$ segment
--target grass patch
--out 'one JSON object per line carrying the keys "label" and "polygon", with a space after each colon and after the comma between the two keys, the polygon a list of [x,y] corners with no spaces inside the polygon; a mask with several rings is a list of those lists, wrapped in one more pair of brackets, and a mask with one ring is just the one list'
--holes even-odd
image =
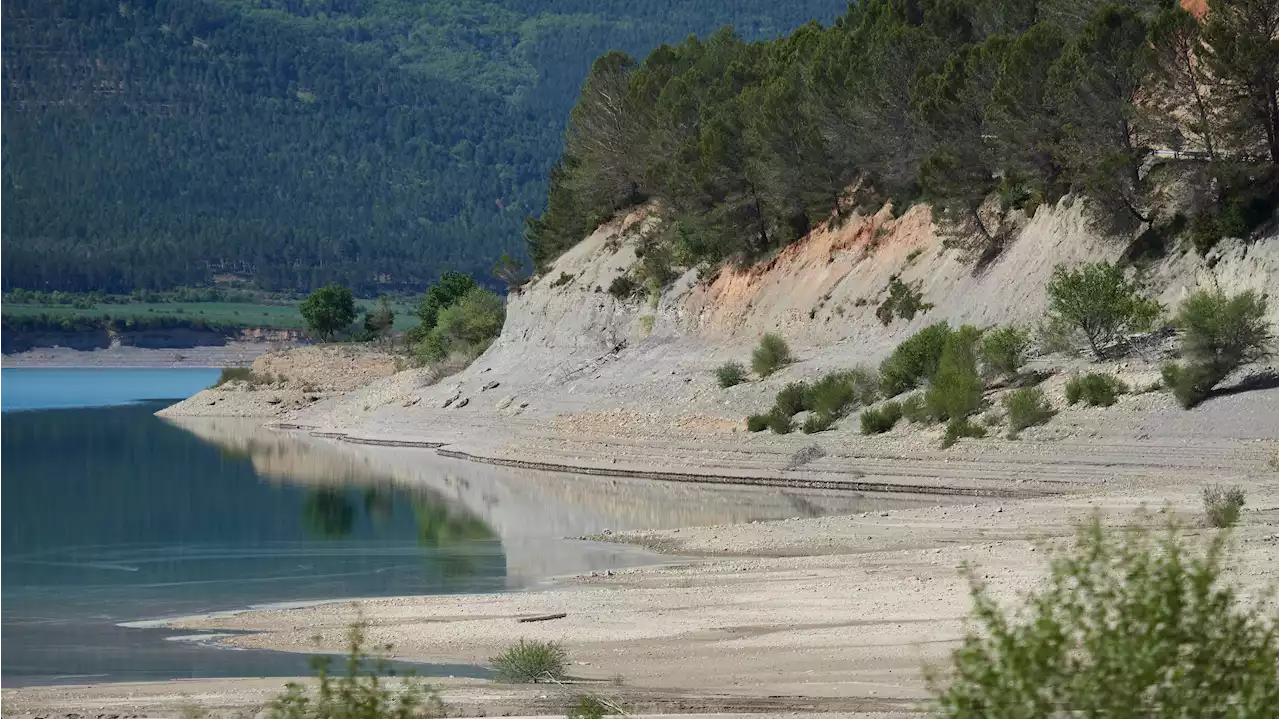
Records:
{"label": "grass patch", "polygon": [[746,368],[740,363],[731,361],[722,365],[715,370],[717,381],[721,388],[728,388],[742,383],[746,381]]}
{"label": "grass patch", "polygon": [[1210,526],[1217,528],[1228,528],[1234,526],[1238,520],[1240,512],[1245,503],[1244,491],[1237,486],[1226,487],[1217,485],[1203,489],[1202,496],[1205,516]]}
{"label": "grass patch", "polygon": [[762,336],[759,344],[752,354],[752,369],[761,377],[769,376],[784,366],[794,361],[786,342],[779,335],[767,333]]}
{"label": "grass patch", "polygon": [[768,414],[768,427],[773,433],[782,435],[791,433],[796,429],[795,424],[791,416],[784,414],[775,410]]}
{"label": "grass patch", "polygon": [[891,401],[878,408],[867,408],[860,414],[861,433],[867,435],[888,432],[903,417],[903,407],[899,402]]}
{"label": "grass patch", "polygon": [[1089,373],[1082,376],[1078,375],[1069,379],[1065,386],[1066,401],[1070,405],[1074,405],[1083,400],[1089,406],[1112,406],[1117,400],[1118,396],[1128,391],[1128,386],[1115,376],[1099,373]]}
{"label": "grass patch", "polygon": [[1028,427],[1046,424],[1056,413],[1039,388],[1032,387],[1017,390],[1006,395],[1002,401],[1008,415],[1009,423],[1008,439],[1016,439],[1020,431]]}
{"label": "grass patch", "polygon": [[942,448],[949,448],[962,438],[984,438],[988,431],[981,425],[974,423],[965,417],[950,420],[947,424],[943,439],[941,444]]}
{"label": "grass patch", "polygon": [[806,434],[812,434],[824,431],[834,426],[836,419],[831,415],[819,412],[815,412],[810,414],[801,425],[801,431]]}
{"label": "grass patch", "polygon": [[557,642],[520,639],[517,643],[498,655],[490,659],[496,678],[500,681],[510,683],[536,683],[540,681],[558,681],[566,679],[567,651]]}

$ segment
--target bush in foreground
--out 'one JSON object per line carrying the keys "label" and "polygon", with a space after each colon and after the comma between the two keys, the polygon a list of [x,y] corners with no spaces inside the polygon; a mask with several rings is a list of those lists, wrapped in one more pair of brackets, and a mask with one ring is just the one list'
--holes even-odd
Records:
{"label": "bush in foreground", "polygon": [[759,344],[752,354],[752,368],[760,377],[766,377],[793,361],[788,345],[779,335],[767,333],[762,336]]}
{"label": "bush in foreground", "polygon": [[746,381],[746,371],[744,366],[740,363],[731,361],[724,364],[717,368],[715,372],[719,386],[722,388],[728,388],[742,383]]}
{"label": "bush in foreground", "polygon": [[789,434],[795,430],[795,423],[790,415],[787,415],[775,409],[768,414],[768,427],[774,434]]}
{"label": "bush in foreground", "polygon": [[244,367],[238,367],[234,368],[223,368],[218,379],[213,386],[216,387],[235,381],[243,381],[252,384],[256,384],[257,378],[250,368]]}
{"label": "bush in foreground", "polygon": [[1244,491],[1237,486],[1225,487],[1218,485],[1203,489],[1202,498],[1206,519],[1211,526],[1217,528],[1226,528],[1234,526],[1245,503]]}
{"label": "bush in foreground", "polygon": [[903,416],[910,422],[914,424],[926,424],[932,421],[921,393],[913,393],[900,401]]}
{"label": "bush in foreground", "polygon": [[808,384],[804,382],[794,382],[787,385],[775,395],[774,412],[790,417],[808,408],[809,388]]}
{"label": "bush in foreground", "polygon": [[384,657],[368,655],[363,649],[364,625],[358,622],[349,629],[349,648],[342,675],[334,676],[329,673],[330,657],[316,657],[313,662],[318,684],[314,692],[308,692],[302,685],[292,682],[286,684],[286,691],[268,704],[266,716],[270,719],[437,719],[445,716],[444,708],[432,687],[419,683],[412,675],[406,676],[398,691],[391,689],[379,676],[392,674]]}
{"label": "bush in foreground", "polygon": [[861,434],[868,435],[889,432],[903,415],[902,405],[897,402],[891,401],[878,408],[867,408],[860,414]]}
{"label": "bush in foreground", "polygon": [[1162,377],[1184,408],[1191,408],[1203,401],[1223,379],[1241,366],[1273,356],[1275,352],[1275,338],[1271,331],[1264,298],[1252,291],[1229,296],[1219,291],[1201,291],[1195,293],[1183,303],[1176,321],[1183,332],[1181,353],[1187,365],[1170,364],[1162,368]]}
{"label": "bush in foreground", "polygon": [[1277,660],[1277,632],[1273,612],[1243,604],[1235,587],[1224,581],[1221,565],[1225,537],[1213,537],[1205,554],[1194,551],[1182,542],[1174,526],[1162,534],[1138,527],[1120,534],[1106,532],[1096,519],[1080,530],[1074,549],[1052,558],[1047,586],[1028,598],[1021,610],[1006,613],[980,582],[973,569],[967,567],[976,626],[953,653],[949,675],[930,675],[942,718],[1103,716],[1114,717],[1272,717],[1280,697]]}
{"label": "bush in foreground", "polygon": [[1009,422],[1008,439],[1016,439],[1020,431],[1028,427],[1047,423],[1056,413],[1048,402],[1039,388],[1024,388],[1012,392],[1006,395],[1002,401],[1007,413]]}
{"label": "bush in foreground", "polygon": [[801,425],[801,431],[806,434],[812,434],[824,431],[834,426],[836,420],[832,415],[820,412],[816,412],[809,415]]}
{"label": "bush in foreground", "polygon": [[511,683],[536,683],[540,681],[559,681],[566,678],[567,651],[557,642],[522,639],[502,653],[490,659],[496,677],[499,681]]}
{"label": "bush in foreground", "polygon": [[769,428],[770,424],[770,415],[766,414],[755,414],[747,417],[746,423],[749,432],[759,432]]}
{"label": "bush in foreground", "polygon": [[987,432],[983,426],[973,422],[968,417],[951,419],[947,424],[941,445],[942,448],[949,448],[962,438],[982,438],[986,436]]}
{"label": "bush in foreground", "polygon": [[1030,334],[1027,330],[1014,326],[1009,326],[990,331],[984,335],[980,348],[980,355],[983,366],[989,372],[1002,374],[1007,377],[1014,377],[1026,363],[1026,357],[1030,341]]}
{"label": "bush in foreground", "polygon": [[1068,380],[1065,386],[1066,401],[1070,405],[1074,405],[1083,400],[1088,406],[1111,406],[1116,402],[1118,395],[1123,394],[1128,391],[1128,387],[1125,383],[1114,376],[1100,373],[1089,373],[1082,376],[1078,375]]}

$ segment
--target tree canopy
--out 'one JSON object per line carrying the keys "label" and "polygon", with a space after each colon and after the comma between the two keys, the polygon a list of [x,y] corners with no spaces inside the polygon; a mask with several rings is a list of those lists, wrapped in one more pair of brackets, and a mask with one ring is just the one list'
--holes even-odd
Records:
{"label": "tree canopy", "polygon": [[[656,49],[641,61],[622,53],[606,54],[593,65],[570,121],[564,153],[551,174],[547,210],[527,226],[533,260],[544,266],[613,212],[646,199],[658,199],[674,261],[683,264],[753,259],[798,237],[852,204],[868,209],[890,199],[897,213],[919,199],[933,204],[936,218],[965,233],[995,241],[1004,213],[1055,201],[1070,192],[1086,197],[1096,219],[1120,229],[1166,218],[1148,168],[1172,152],[1206,162],[1221,191],[1206,211],[1219,234],[1250,231],[1275,208],[1277,48],[1275,4],[1259,0],[1210,0],[1203,24],[1170,0],[862,0],[827,28],[813,22],[778,40],[754,42],[729,28]],[[982,217],[984,202],[996,192],[1001,202],[995,217]]]}
{"label": "tree canopy", "polygon": [[561,148],[564,122],[594,57],[615,48],[634,54],[731,21],[752,39],[782,35],[812,17],[833,18],[844,4],[840,0],[736,1],[637,0],[627,3],[537,0],[526,2],[427,0],[15,0],[2,5],[3,102],[3,288],[127,292],[209,284],[215,278],[237,278],[266,291],[307,291],[337,281],[368,297],[385,291],[421,291],[448,268],[485,278],[504,251],[521,257],[523,218],[544,208],[547,176]]}

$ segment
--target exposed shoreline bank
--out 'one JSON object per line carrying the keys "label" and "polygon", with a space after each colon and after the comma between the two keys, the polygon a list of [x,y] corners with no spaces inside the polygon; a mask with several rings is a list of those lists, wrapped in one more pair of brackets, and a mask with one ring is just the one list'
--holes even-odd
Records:
{"label": "exposed shoreline bank", "polygon": [[4,355],[0,359],[0,367],[9,368],[111,369],[116,368],[156,369],[175,368],[219,368],[247,366],[256,358],[272,349],[276,345],[266,342],[234,342],[219,346],[199,346],[188,348],[164,349],[129,347],[115,347],[107,349],[82,350],[60,347],[40,348]]}

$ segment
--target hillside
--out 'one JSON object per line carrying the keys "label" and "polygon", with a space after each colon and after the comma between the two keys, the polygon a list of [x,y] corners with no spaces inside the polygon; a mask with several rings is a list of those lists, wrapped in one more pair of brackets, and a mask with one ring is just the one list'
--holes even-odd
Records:
{"label": "hillside", "polygon": [[3,124],[3,288],[122,291],[207,283],[214,274],[239,276],[266,290],[302,290],[337,279],[365,294],[388,288],[418,289],[449,268],[486,276],[502,251],[522,254],[523,220],[543,208],[547,175],[561,147],[565,119],[593,57],[616,47],[636,54],[731,22],[748,38],[774,38],[813,18],[829,21],[843,5],[833,0],[791,3],[650,1],[619,4],[576,2],[408,2],[399,0],[127,2],[15,1],[3,7]]}

